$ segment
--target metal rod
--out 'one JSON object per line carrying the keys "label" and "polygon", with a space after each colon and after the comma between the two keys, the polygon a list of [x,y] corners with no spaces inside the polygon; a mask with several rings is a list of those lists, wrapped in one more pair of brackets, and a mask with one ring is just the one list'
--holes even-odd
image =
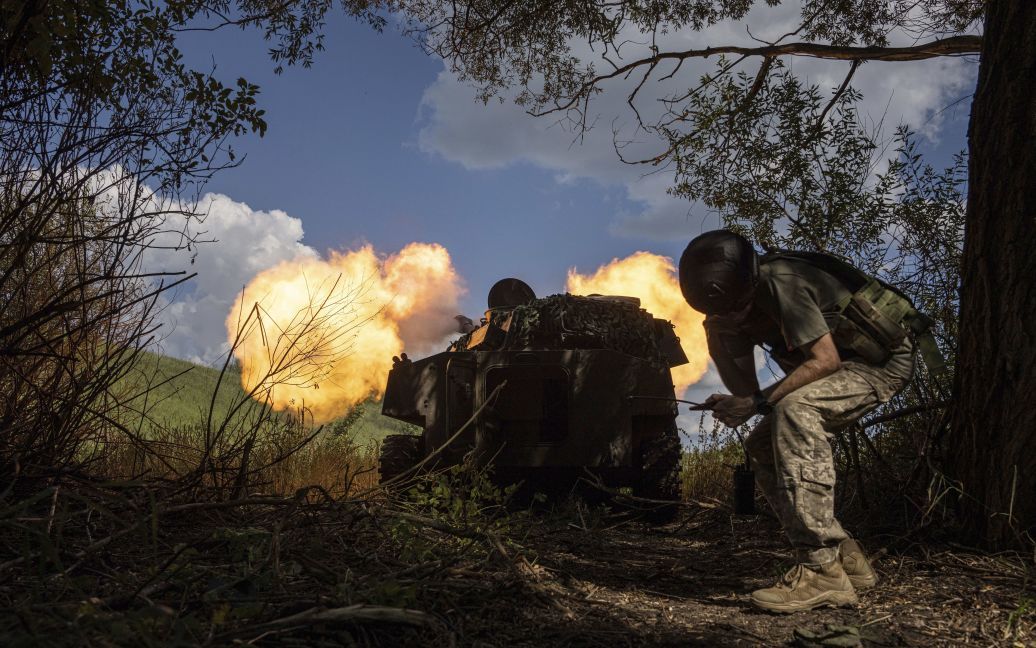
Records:
{"label": "metal rod", "polygon": [[702,411],[705,410],[712,410],[711,406],[701,403],[680,399],[664,397],[629,395],[626,400],[658,400],[662,401],[683,403],[692,406],[691,409]]}

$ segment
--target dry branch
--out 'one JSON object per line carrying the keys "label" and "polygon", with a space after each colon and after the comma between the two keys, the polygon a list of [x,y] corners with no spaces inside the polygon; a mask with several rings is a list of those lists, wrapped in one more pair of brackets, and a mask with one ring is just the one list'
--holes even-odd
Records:
{"label": "dry branch", "polygon": [[335,608],[323,608],[315,607],[293,615],[248,628],[244,631],[235,632],[230,636],[260,632],[280,627],[299,625],[310,625],[318,623],[358,623],[369,622],[392,623],[429,627],[438,623],[435,617],[418,610],[361,604]]}

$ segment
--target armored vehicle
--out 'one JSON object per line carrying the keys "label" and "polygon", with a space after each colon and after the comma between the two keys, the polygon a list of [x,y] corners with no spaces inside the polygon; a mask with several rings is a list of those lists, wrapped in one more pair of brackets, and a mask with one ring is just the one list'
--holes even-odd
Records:
{"label": "armored vehicle", "polygon": [[[569,488],[588,474],[612,489],[627,488],[644,500],[677,500],[679,488],[680,443],[675,422],[674,388],[670,368],[687,362],[672,324],[642,310],[639,300],[632,297],[555,295],[538,300],[531,289],[518,279],[504,279],[492,287],[482,324],[452,343],[447,351],[419,360],[397,357],[388,378],[382,414],[422,427],[421,435],[391,435],[384,440],[380,466],[383,483],[427,459],[422,467],[455,465],[470,454],[478,466],[491,465],[493,478],[503,483],[522,483],[529,488],[548,493]],[[665,519],[673,507],[663,507],[653,517]]]}

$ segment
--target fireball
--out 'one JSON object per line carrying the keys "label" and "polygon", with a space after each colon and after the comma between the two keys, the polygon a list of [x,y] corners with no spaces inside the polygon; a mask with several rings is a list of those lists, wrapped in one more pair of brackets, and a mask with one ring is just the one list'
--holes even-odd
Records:
{"label": "fireball", "polygon": [[642,307],[655,316],[668,320],[673,323],[689,362],[671,370],[677,392],[682,392],[700,379],[707,369],[709,356],[703,327],[704,315],[690,308],[686,303],[680,290],[674,263],[670,258],[642,251],[622,259],[614,259],[590,275],[579,274],[575,268],[568,270],[567,291],[578,295],[598,294],[630,296],[640,298]]}
{"label": "fireball", "polygon": [[444,340],[456,327],[457,305],[464,290],[446,249],[437,244],[411,243],[395,254],[382,256],[368,245],[354,251],[332,252],[327,260],[308,258],[282,263],[258,274],[241,292],[225,323],[234,355],[240,361],[242,386],[258,400],[269,402],[275,410],[301,410],[317,424],[335,419],[366,398],[381,396],[393,358],[404,349],[421,352]]}

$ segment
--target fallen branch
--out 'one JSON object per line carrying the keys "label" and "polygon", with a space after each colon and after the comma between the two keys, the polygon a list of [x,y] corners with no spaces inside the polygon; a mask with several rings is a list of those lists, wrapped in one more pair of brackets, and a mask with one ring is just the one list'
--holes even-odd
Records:
{"label": "fallen branch", "polygon": [[401,519],[445,533],[459,537],[469,539],[486,539],[486,534],[455,527],[431,518],[411,513],[388,509],[378,509],[378,514],[390,517]]}
{"label": "fallen branch", "polygon": [[662,506],[679,506],[688,507],[692,506],[711,509],[719,508],[721,505],[708,503],[693,499],[683,500],[668,500],[647,498],[624,493],[621,490],[608,487],[596,477],[592,480],[582,476],[580,480],[588,484],[601,491],[627,501],[654,505],[655,508]]}
{"label": "fallen branch", "polygon": [[306,626],[316,624],[330,624],[383,623],[407,625],[418,627],[436,627],[440,625],[434,616],[419,610],[362,604],[356,604],[350,606],[335,608],[314,607],[299,613],[264,623],[237,630],[221,635],[216,639],[223,640],[255,633],[261,635],[272,630],[289,626]]}

